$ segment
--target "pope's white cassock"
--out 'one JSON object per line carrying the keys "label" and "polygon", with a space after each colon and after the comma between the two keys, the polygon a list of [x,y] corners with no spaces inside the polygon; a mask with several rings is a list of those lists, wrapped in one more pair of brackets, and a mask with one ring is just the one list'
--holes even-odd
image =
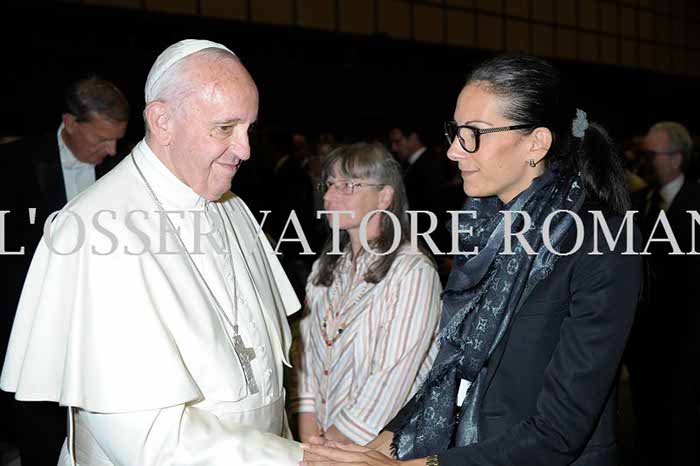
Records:
{"label": "pope's white cassock", "polygon": [[[142,140],[120,165],[68,204],[52,225],[50,238],[45,237],[35,255],[22,294],[0,382],[0,389],[15,392],[17,400],[52,400],[73,409],[75,455],[80,466],[124,465],[131,466],[168,465],[294,465],[303,458],[299,444],[291,440],[284,410],[283,370],[291,340],[286,317],[301,307],[273,251],[243,201],[230,193],[217,202],[207,202],[173,175]],[[229,319],[237,320],[244,345],[255,350],[252,371],[260,392],[251,395],[241,364],[232,347],[230,327],[215,309],[208,291],[179,246],[137,170],[137,164],[166,211],[185,211],[169,214],[203,276]],[[65,444],[58,464],[72,464]],[[201,251],[196,250],[197,231],[201,232]],[[223,252],[218,249],[228,242],[230,248]]]}

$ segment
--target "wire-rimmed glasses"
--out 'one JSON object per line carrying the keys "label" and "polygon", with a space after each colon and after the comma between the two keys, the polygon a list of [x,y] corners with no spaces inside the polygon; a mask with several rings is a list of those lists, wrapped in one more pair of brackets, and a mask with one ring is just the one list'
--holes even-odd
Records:
{"label": "wire-rimmed glasses", "polygon": [[353,195],[355,191],[355,188],[368,187],[382,187],[386,184],[366,183],[357,183],[350,180],[339,180],[332,182],[326,179],[325,183],[318,183],[317,187],[318,191],[324,194],[333,187],[337,192],[343,195]]}

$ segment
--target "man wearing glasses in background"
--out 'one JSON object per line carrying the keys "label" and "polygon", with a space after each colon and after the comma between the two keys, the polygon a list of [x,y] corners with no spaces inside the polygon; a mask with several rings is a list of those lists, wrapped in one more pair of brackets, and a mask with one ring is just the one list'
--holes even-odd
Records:
{"label": "man wearing glasses in background", "polygon": [[[641,223],[645,244],[653,237],[648,249],[646,290],[640,304],[627,351],[633,401],[637,425],[637,443],[642,450],[653,445],[660,425],[667,425],[670,415],[673,435],[672,454],[674,464],[688,464],[688,458],[697,458],[698,426],[698,399],[697,364],[700,354],[698,350],[698,306],[700,302],[700,256],[686,254],[698,248],[698,240],[693,244],[692,225],[694,212],[700,211],[700,185],[685,175],[691,163],[692,140],[685,126],[675,122],[661,122],[652,126],[642,141],[641,155],[649,169],[651,185],[640,208]],[[665,239],[669,237],[659,217],[662,211],[665,215],[681,254]],[[649,465],[662,459],[649,457]]]}

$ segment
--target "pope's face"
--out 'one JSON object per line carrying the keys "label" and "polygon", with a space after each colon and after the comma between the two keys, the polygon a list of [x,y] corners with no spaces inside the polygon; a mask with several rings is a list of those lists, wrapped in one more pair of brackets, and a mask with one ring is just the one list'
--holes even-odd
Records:
{"label": "pope's face", "polygon": [[251,157],[248,134],[251,124],[257,119],[258,105],[258,96],[257,89],[252,79],[243,66],[238,61],[226,59],[197,72],[196,78],[201,84],[192,94],[188,96],[174,118],[169,149],[170,159],[177,176],[198,194],[208,200],[213,201],[217,200],[230,189],[232,179],[243,161]]}

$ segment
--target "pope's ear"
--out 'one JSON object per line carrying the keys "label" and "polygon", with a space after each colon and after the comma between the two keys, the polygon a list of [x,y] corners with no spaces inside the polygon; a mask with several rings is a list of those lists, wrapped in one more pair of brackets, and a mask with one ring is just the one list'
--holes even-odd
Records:
{"label": "pope's ear", "polygon": [[157,101],[153,101],[147,105],[144,113],[148,129],[151,136],[155,141],[157,143],[162,146],[167,146],[170,144],[171,136],[171,125],[172,121],[171,109],[169,109],[167,104]]}

